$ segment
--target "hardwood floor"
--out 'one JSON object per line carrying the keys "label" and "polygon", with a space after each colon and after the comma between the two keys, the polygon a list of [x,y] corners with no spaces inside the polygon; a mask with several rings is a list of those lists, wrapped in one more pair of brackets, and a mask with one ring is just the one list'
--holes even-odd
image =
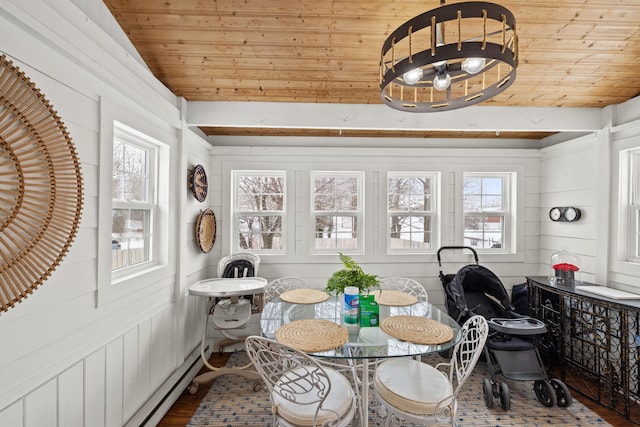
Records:
{"label": "hardwood floor", "polygon": [[[169,411],[157,425],[159,427],[185,427],[197,409],[201,401],[209,390],[209,386],[205,385],[204,387],[200,387],[198,391],[192,395],[186,389],[182,394]],[[638,426],[620,416],[583,397],[576,392],[572,396],[615,427]],[[209,360],[212,365],[218,367],[224,366],[230,356],[230,352],[223,354],[213,354]]]}
{"label": "hardwood floor", "polygon": [[[201,401],[209,391],[210,383],[199,388],[195,394],[190,394],[188,390],[184,391],[168,412],[157,425],[159,427],[182,427],[186,426],[198,407]],[[213,366],[220,367],[224,366],[232,353],[215,353],[210,357],[209,361]],[[200,373],[208,371],[206,367],[200,371]]]}

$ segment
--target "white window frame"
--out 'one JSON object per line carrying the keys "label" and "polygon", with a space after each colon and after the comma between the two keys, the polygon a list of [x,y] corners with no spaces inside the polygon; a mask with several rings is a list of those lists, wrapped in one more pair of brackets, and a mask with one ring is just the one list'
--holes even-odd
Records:
{"label": "white window frame", "polygon": [[[365,228],[364,207],[365,209],[365,194],[364,190],[365,180],[365,175],[364,171],[312,171],[309,172],[310,179],[309,184],[310,203],[309,207],[310,211],[310,254],[334,254],[338,251],[347,254],[364,254]],[[327,211],[316,211],[314,202],[315,200],[315,179],[319,177],[344,178],[357,178],[357,197],[358,201],[356,211],[341,211],[337,210]],[[316,248],[316,229],[315,231],[316,217],[320,215],[328,215],[355,218],[357,226],[356,248],[352,249],[339,249],[334,248],[320,249]]]}
{"label": "white window frame", "polygon": [[[287,223],[287,171],[283,170],[231,170],[232,196],[232,203],[231,216],[232,220],[231,235],[231,247],[233,253],[242,252],[246,252],[258,254],[277,255],[285,254],[287,250],[287,240],[288,238],[286,225]],[[243,176],[259,176],[263,177],[268,176],[282,178],[282,187],[283,206],[281,211],[270,210],[258,211],[239,211],[239,202],[238,179]],[[281,216],[282,249],[249,249],[241,248],[239,244],[239,216]]]}
{"label": "white window frame", "polygon": [[640,148],[627,149],[620,152],[620,193],[621,197],[620,210],[622,229],[627,231],[619,233],[623,249],[621,256],[623,262],[640,265]]}
{"label": "white window frame", "polygon": [[[386,230],[387,254],[419,254],[435,252],[440,245],[440,177],[440,173],[436,172],[422,172],[388,171],[386,182],[386,198],[385,202],[386,208]],[[419,211],[409,210],[400,212],[389,210],[389,179],[393,178],[426,178],[431,180],[430,206],[430,210]],[[416,216],[426,216],[430,217],[431,248],[427,249],[408,248],[404,249],[395,249],[391,248],[391,233],[390,226],[391,216],[399,216],[397,215]]]}
{"label": "white window frame", "polygon": [[155,240],[159,232],[156,219],[159,211],[157,190],[158,174],[158,154],[160,143],[156,142],[151,138],[119,122],[114,122],[114,144],[117,138],[123,143],[145,151],[147,155],[147,169],[145,173],[147,181],[147,201],[132,201],[112,199],[112,212],[117,209],[143,210],[148,212],[149,218],[149,228],[144,236],[148,243],[145,249],[148,259],[143,262],[111,270],[112,281],[116,281],[123,277],[142,272],[151,268],[157,264],[157,247]]}
{"label": "white window frame", "polygon": [[[477,252],[500,253],[516,253],[516,248],[515,239],[517,232],[517,221],[515,217],[517,202],[517,174],[514,172],[498,171],[463,171],[461,177],[460,194],[459,192],[461,212],[460,223],[460,231],[455,239],[462,245],[465,240],[465,218],[468,216],[476,216],[480,217],[489,216],[501,216],[504,222],[503,231],[504,229],[503,241],[500,248],[486,248],[474,247]],[[464,182],[466,178],[503,178],[502,193],[504,199],[503,210],[499,211],[464,211]]]}
{"label": "white window frame", "polygon": [[640,134],[632,134],[613,141],[613,151],[611,161],[611,175],[618,178],[611,180],[610,190],[612,206],[610,211],[611,219],[611,247],[609,258],[607,281],[626,285],[632,288],[639,288],[632,278],[640,275],[640,261],[632,254],[633,242],[640,226],[635,224],[633,218],[632,195],[635,187],[640,187],[637,181],[633,182],[634,178],[633,167],[634,155],[640,152]]}
{"label": "white window frame", "polygon": [[[166,122],[151,116],[141,116],[104,97],[100,101],[99,159],[96,165],[98,186],[96,195],[98,212],[97,236],[98,236],[97,270],[98,283],[95,302],[97,307],[103,306],[117,300],[149,294],[176,283],[176,265],[171,261],[177,256],[178,236],[177,211],[178,213],[179,186],[177,182],[178,156],[171,156],[171,152],[177,149],[178,134],[175,128]],[[111,195],[112,191],[114,124],[117,122],[157,147],[158,168],[156,193],[158,206],[154,223],[154,233],[156,237],[153,244],[155,248],[153,265],[145,263],[146,268],[131,270],[126,274],[112,275],[111,267],[112,215],[113,203]],[[92,197],[88,191],[86,197]]]}

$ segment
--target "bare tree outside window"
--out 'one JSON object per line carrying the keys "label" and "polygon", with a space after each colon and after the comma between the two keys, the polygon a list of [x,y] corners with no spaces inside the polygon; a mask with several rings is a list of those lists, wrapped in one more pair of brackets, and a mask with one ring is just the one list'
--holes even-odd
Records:
{"label": "bare tree outside window", "polygon": [[464,236],[464,245],[479,248],[503,248],[505,239],[506,219],[508,212],[508,175],[502,174],[465,174],[463,181]]}
{"label": "bare tree outside window", "polygon": [[387,181],[387,206],[389,222],[389,250],[394,251],[403,251],[428,250],[433,248],[433,216],[435,215],[434,176],[430,174],[420,175],[409,175],[398,173],[389,173]]}
{"label": "bare tree outside window", "polygon": [[319,250],[339,250],[346,251],[359,249],[361,239],[360,232],[362,213],[361,199],[362,173],[326,172],[311,172],[312,179],[314,227],[314,249]]}
{"label": "bare tree outside window", "polygon": [[285,209],[285,177],[284,172],[271,173],[249,172],[235,172],[236,190],[236,224],[237,228],[238,248],[245,250],[280,250],[284,249],[283,232],[283,217]]}
{"label": "bare tree outside window", "polygon": [[154,177],[155,170],[153,166],[156,156],[153,148],[139,142],[139,136],[132,136],[127,131],[116,126],[114,130],[112,174],[112,237],[111,241],[112,263],[112,271],[118,270],[147,262],[152,259],[151,243],[154,200],[151,181]]}

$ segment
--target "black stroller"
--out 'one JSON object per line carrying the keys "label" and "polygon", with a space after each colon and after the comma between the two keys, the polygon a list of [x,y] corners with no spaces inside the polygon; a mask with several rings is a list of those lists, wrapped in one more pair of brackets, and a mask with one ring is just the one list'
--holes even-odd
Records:
{"label": "black stroller", "polygon": [[[534,381],[534,390],[537,398],[545,406],[569,407],[573,400],[567,386],[559,379],[549,379],[536,345],[537,341],[536,336],[547,333],[547,328],[544,323],[536,319],[516,313],[508,294],[499,278],[492,272],[479,264],[477,252],[472,247],[460,246],[445,246],[438,250],[437,257],[440,268],[440,278],[446,294],[446,305],[449,315],[462,324],[471,316],[479,314],[486,318],[490,327],[490,334],[484,349],[484,354],[491,378],[483,378],[483,396],[487,408],[492,408],[497,398],[505,412],[511,408],[510,393],[507,383],[496,380],[496,375],[500,374],[507,379],[517,381]],[[442,272],[441,252],[445,250],[466,250],[472,251],[476,263],[467,265],[454,274],[446,274]]]}

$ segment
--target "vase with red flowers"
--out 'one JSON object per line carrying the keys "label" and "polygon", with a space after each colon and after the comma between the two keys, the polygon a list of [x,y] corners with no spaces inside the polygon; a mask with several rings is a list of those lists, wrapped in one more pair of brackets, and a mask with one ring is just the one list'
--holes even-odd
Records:
{"label": "vase with red flowers", "polygon": [[563,249],[560,251],[552,254],[550,266],[551,265],[552,274],[550,280],[552,283],[564,285],[574,285],[576,278],[576,273],[580,270],[578,266],[579,262],[578,256]]}

